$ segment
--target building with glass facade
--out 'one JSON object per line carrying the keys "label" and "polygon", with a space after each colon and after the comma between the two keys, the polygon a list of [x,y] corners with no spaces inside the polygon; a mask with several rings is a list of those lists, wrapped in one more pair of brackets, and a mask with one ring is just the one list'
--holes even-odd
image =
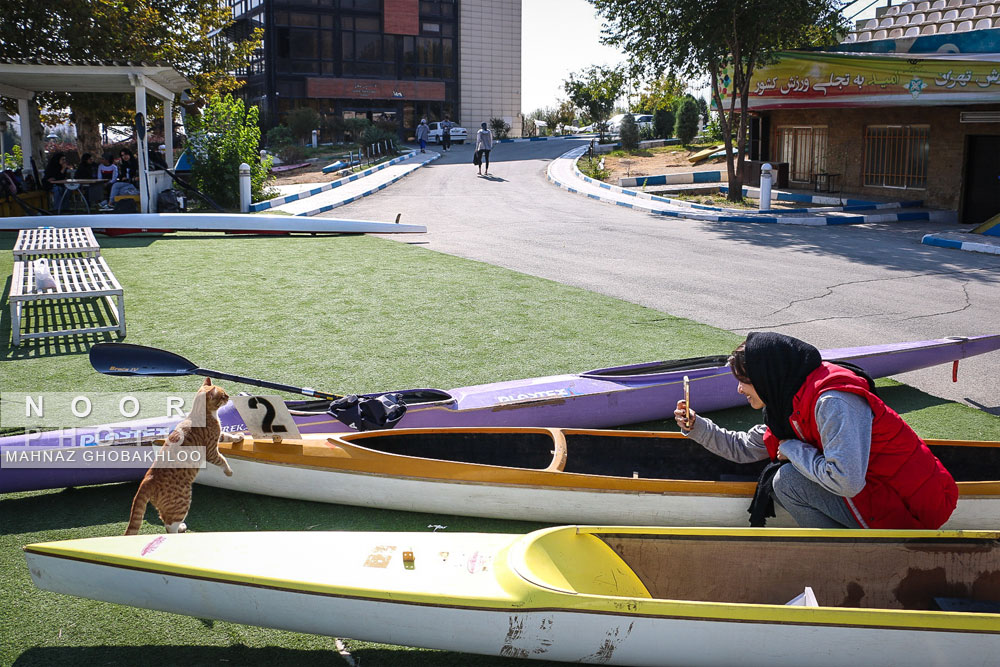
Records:
{"label": "building with glass facade", "polygon": [[509,123],[515,136],[520,133],[521,42],[521,0],[229,0],[237,24],[232,28],[237,36],[258,27],[264,30],[263,44],[246,70],[239,73],[247,80],[239,94],[276,120],[295,108],[310,106],[325,115],[395,122],[402,136],[411,136],[420,119],[439,120],[445,115],[473,130],[491,117],[502,117]]}

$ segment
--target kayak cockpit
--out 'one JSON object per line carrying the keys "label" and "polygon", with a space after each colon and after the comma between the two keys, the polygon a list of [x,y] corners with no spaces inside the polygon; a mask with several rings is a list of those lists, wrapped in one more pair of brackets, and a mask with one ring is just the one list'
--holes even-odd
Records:
{"label": "kayak cockpit", "polygon": [[418,458],[470,464],[539,470],[562,470],[566,461],[565,436],[557,429],[484,427],[476,429],[408,429],[389,431],[373,431],[340,436],[340,439],[355,445],[384,453]]}
{"label": "kayak cockpit", "polygon": [[941,599],[961,599],[984,606],[1000,606],[1000,534],[994,533],[925,533],[920,537],[912,536],[915,531],[825,531],[820,536],[810,531],[795,535],[793,531],[770,532],[763,540],[764,531],[686,530],[655,529],[648,533],[609,530],[595,535],[616,554],[654,599],[728,603],[784,605],[811,586],[820,606],[877,609],[942,610],[947,603]]}
{"label": "kayak cockpit", "polygon": [[700,357],[660,361],[598,369],[580,373],[582,377],[620,381],[631,380],[655,380],[658,376],[673,375],[679,372],[724,367],[728,360],[728,355],[712,355]]}

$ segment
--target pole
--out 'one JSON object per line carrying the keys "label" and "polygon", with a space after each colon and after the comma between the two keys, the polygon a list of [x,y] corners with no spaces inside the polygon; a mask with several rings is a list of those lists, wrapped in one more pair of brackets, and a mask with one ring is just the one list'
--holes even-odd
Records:
{"label": "pole", "polygon": [[243,214],[249,212],[251,193],[251,186],[250,165],[244,162],[239,167],[240,195],[240,210]]}
{"label": "pole", "polygon": [[771,208],[772,164],[766,163],[761,166],[760,183],[760,189],[759,210],[766,210]]}

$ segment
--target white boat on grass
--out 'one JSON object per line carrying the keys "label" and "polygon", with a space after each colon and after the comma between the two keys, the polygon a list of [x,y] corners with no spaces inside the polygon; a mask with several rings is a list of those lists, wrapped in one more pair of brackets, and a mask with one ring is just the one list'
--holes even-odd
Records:
{"label": "white boat on grass", "polygon": [[137,213],[133,214],[107,214],[32,216],[0,218],[0,230],[34,229],[40,227],[91,227],[95,229],[141,231],[207,231],[232,232],[368,233],[426,233],[426,226],[387,222],[281,215],[226,213]]}
{"label": "white boat on grass", "polygon": [[[617,665],[740,666],[948,665],[984,667],[995,664],[1000,645],[1000,532],[970,532],[588,527],[540,529],[530,534],[285,532],[199,533],[92,538],[25,546],[28,570],[39,589],[204,618],[370,641],[499,656]],[[787,605],[809,588],[819,606]]]}
{"label": "white boat on grass", "polygon": [[[198,483],[227,489],[293,499],[442,514],[561,523],[708,526],[747,526],[747,510],[764,463],[736,464],[715,455],[677,433],[666,432],[498,427],[463,428],[381,430],[296,440],[246,440],[238,445],[219,443],[235,474],[228,478],[215,466],[208,466],[195,478]],[[957,529],[1000,529],[1000,442],[931,440],[927,443],[959,482],[959,504],[945,528]],[[781,507],[767,526],[795,526],[794,520]]]}

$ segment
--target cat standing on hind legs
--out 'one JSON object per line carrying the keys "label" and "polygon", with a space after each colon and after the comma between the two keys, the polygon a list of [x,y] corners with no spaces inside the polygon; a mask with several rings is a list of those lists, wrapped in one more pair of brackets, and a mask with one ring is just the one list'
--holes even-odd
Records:
{"label": "cat standing on hind legs", "polygon": [[[142,481],[132,503],[130,520],[125,535],[138,534],[148,502],[153,502],[168,533],[185,532],[187,528],[184,522],[190,508],[193,482],[200,468],[192,467],[164,467],[157,460],[151,466]],[[233,472],[218,448],[219,441],[238,443],[244,438],[240,435],[233,435],[223,432],[217,414],[218,409],[228,402],[229,396],[222,388],[214,385],[207,377],[194,398],[192,409],[187,418],[181,421],[169,435],[161,449],[175,452],[181,447],[205,447],[206,461],[222,468],[226,476],[231,476]]]}

